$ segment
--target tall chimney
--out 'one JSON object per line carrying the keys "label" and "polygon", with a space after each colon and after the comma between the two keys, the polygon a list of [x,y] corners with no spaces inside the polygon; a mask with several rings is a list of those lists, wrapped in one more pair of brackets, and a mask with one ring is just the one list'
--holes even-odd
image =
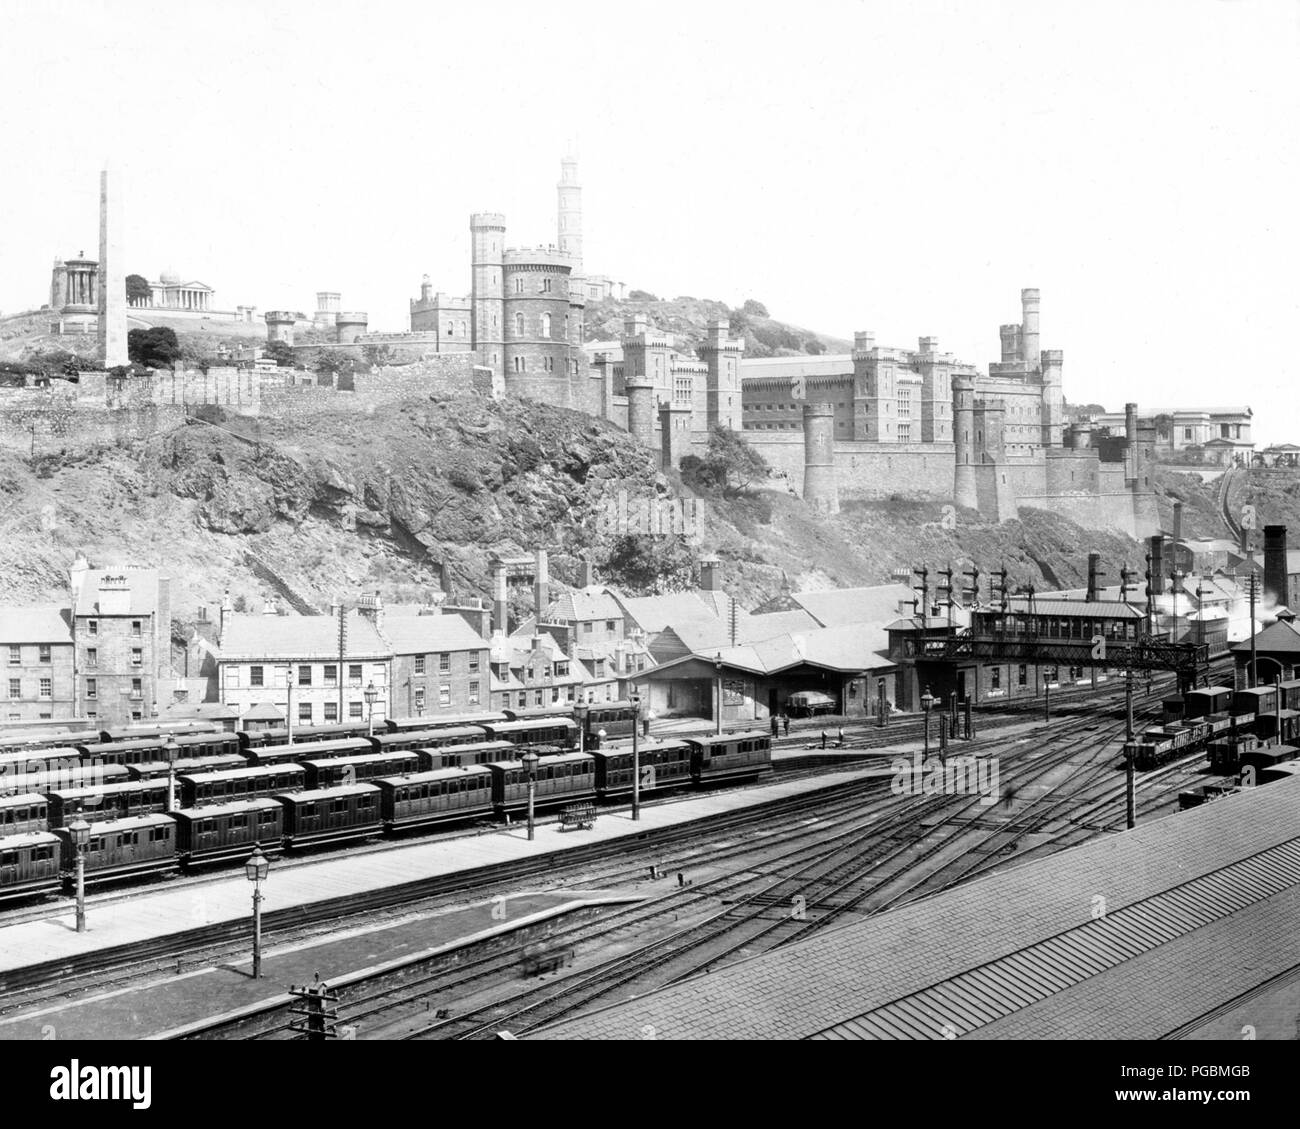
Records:
{"label": "tall chimney", "polygon": [[1269,525],[1264,527],[1264,571],[1263,586],[1266,600],[1270,598],[1278,605],[1287,605],[1289,601],[1288,580],[1286,526],[1280,525]]}
{"label": "tall chimney", "polygon": [[493,591],[493,618],[492,622],[493,632],[505,635],[507,631],[507,592],[506,573],[504,564],[498,562],[493,565],[492,575]]}
{"label": "tall chimney", "polygon": [[549,606],[549,571],[547,550],[538,547],[535,554],[534,589],[535,617],[535,624],[539,627],[544,620]]}
{"label": "tall chimney", "polygon": [[580,559],[578,567],[578,588],[587,588],[593,586],[595,582],[594,571],[594,565],[589,561]]}
{"label": "tall chimney", "polygon": [[1094,551],[1088,554],[1088,576],[1086,600],[1092,602],[1099,599],[1099,578],[1104,575],[1100,567],[1100,553]]}
{"label": "tall chimney", "polygon": [[1022,289],[1021,295],[1022,305],[1022,323],[1021,346],[1023,363],[1031,370],[1036,369],[1040,366],[1039,309],[1039,289]]}
{"label": "tall chimney", "polygon": [[231,601],[229,591],[225,590],[222,601],[220,606],[219,631],[223,636],[224,628],[228,616],[233,615],[233,605]]}
{"label": "tall chimney", "polygon": [[1178,542],[1182,541],[1182,523],[1183,505],[1181,502],[1175,501],[1173,505],[1173,539],[1175,543],[1175,559],[1177,555],[1176,547]]}

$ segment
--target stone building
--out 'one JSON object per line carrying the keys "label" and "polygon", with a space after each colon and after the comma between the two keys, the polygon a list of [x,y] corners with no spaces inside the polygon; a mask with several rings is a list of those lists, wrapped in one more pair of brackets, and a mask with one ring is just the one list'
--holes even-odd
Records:
{"label": "stone building", "polygon": [[167,702],[171,677],[171,618],[170,579],[155,569],[120,568],[92,569],[79,554],[71,570],[73,632],[75,640],[75,714],[96,720],[104,729],[156,717],[160,701]]}
{"label": "stone building", "polygon": [[470,713],[489,708],[489,644],[458,614],[435,613],[401,617],[389,615],[382,621],[381,634],[390,643],[393,653],[393,710],[396,715],[435,719],[441,714]]}
{"label": "stone building", "polygon": [[3,688],[4,719],[8,721],[55,720],[75,717],[74,650],[71,617],[68,609],[55,606],[0,608],[0,659],[5,665]]}

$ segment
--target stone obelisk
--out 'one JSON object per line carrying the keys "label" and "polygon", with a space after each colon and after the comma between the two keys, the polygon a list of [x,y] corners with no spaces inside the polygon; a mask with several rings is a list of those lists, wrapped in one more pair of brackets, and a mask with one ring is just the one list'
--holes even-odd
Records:
{"label": "stone obelisk", "polygon": [[128,364],[125,281],[121,252],[121,199],[118,178],[114,170],[105,169],[101,173],[100,196],[100,229],[98,307],[98,342],[105,369]]}

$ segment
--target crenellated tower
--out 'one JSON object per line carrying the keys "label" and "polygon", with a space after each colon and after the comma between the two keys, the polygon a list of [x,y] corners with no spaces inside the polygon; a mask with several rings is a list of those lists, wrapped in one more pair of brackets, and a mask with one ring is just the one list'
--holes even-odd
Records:
{"label": "crenellated tower", "polygon": [[578,181],[576,156],[571,153],[562,158],[562,175],[557,187],[557,223],[558,245],[561,252],[568,256],[572,264],[573,277],[583,278],[582,195],[582,190]]}
{"label": "crenellated tower", "polygon": [[471,332],[473,346],[479,355],[479,363],[491,370],[495,381],[503,381],[506,369],[505,351],[504,270],[505,219],[503,215],[494,213],[475,213],[470,218],[472,246]]}

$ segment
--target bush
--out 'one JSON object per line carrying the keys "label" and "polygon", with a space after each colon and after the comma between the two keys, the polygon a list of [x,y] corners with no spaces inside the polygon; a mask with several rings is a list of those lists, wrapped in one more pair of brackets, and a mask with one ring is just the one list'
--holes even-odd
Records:
{"label": "bush", "polygon": [[748,299],[743,303],[742,310],[744,313],[752,316],[766,318],[770,316],[766,307],[763,303],[753,299]]}
{"label": "bush", "polygon": [[649,301],[656,302],[660,300],[653,293],[638,289],[634,289],[627,294],[630,301]]}
{"label": "bush", "polygon": [[745,495],[754,481],[767,477],[770,468],[764,459],[736,431],[720,426],[711,429],[705,456],[687,455],[680,460],[679,469],[683,481],[689,488],[702,492],[720,491],[730,498]]}
{"label": "bush", "polygon": [[181,350],[174,330],[168,327],[154,327],[147,329],[133,329],[128,332],[128,358],[134,363],[153,368],[169,368],[181,355]]}

